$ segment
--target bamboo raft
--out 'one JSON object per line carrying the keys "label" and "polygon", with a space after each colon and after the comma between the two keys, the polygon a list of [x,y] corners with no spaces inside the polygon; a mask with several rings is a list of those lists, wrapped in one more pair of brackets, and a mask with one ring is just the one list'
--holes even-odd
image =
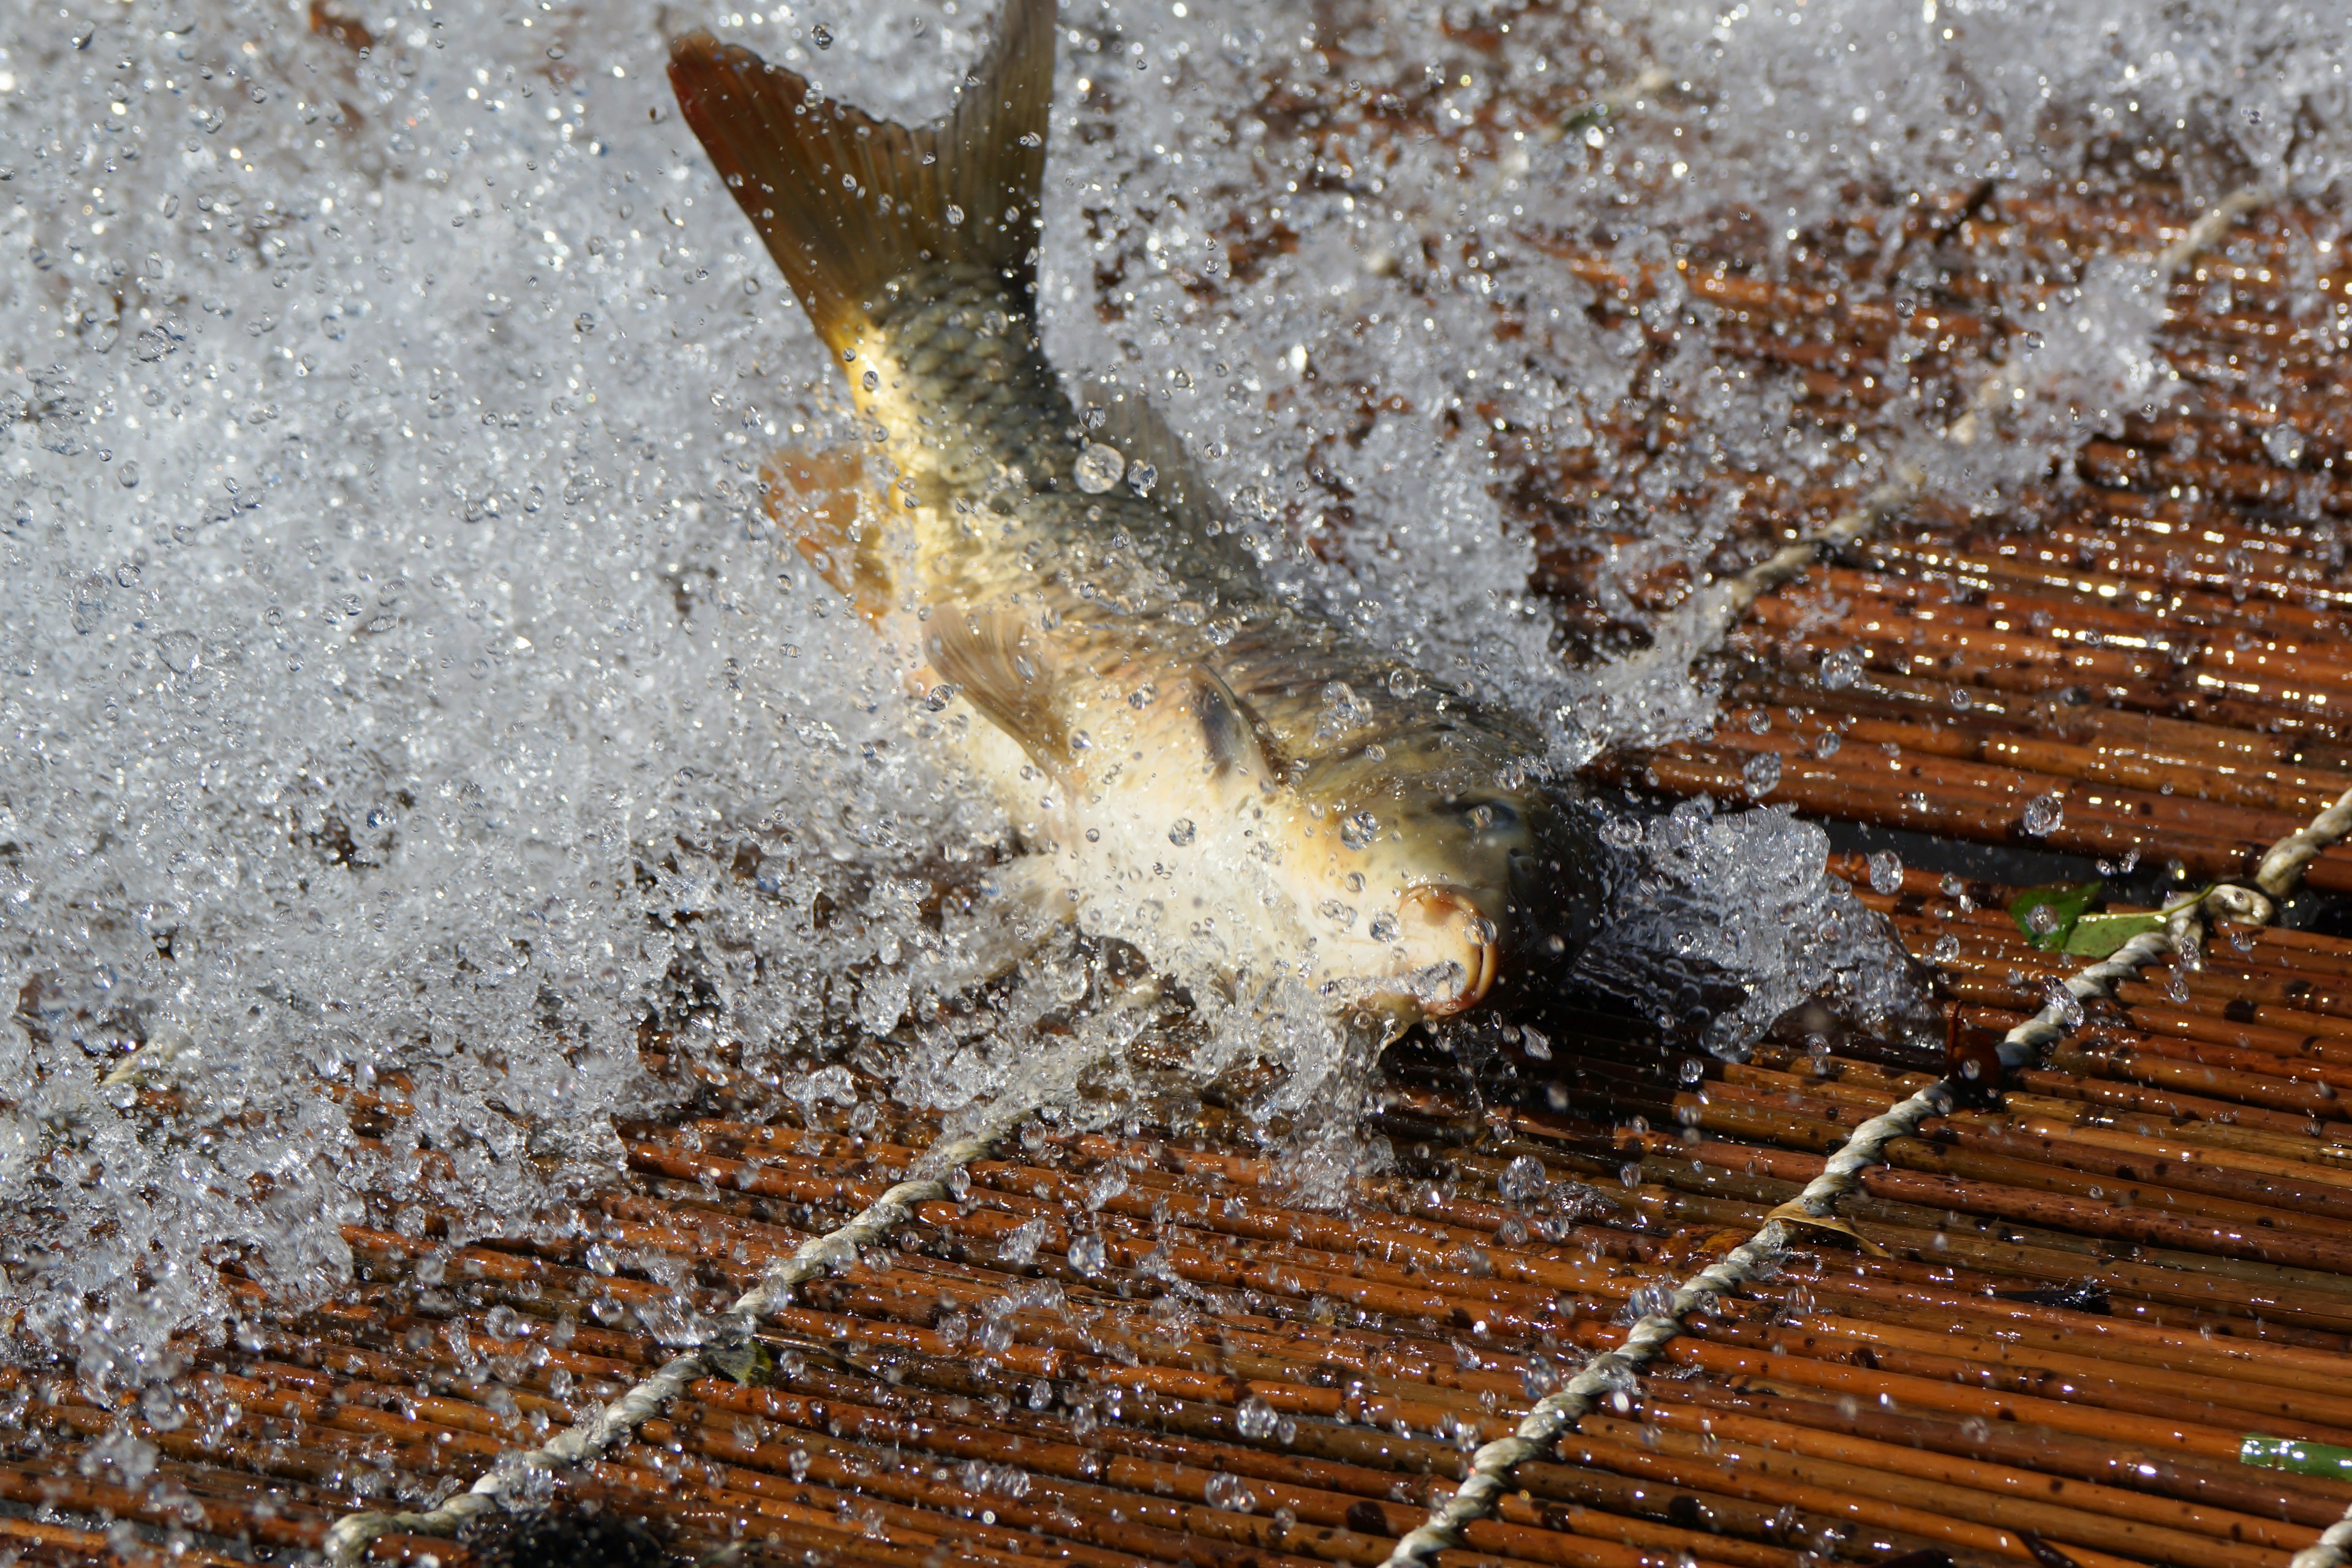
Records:
{"label": "bamboo raft", "polygon": [[[1426,1047],[1393,1053],[1380,1123],[1398,1163],[1335,1211],[1299,1206],[1279,1169],[1213,1105],[1106,1135],[1037,1126],[898,1237],[778,1314],[766,1381],[703,1380],[627,1444],[545,1486],[556,1514],[643,1521],[684,1559],[928,1568],[947,1562],[1267,1568],[1381,1562],[1491,1438],[1705,1258],[1752,1234],[1858,1123],[1945,1070],[1945,1060],[1863,1040],[1769,1039],[1747,1063],[1696,1062],[1600,1029],[1491,1084]],[[2280,1568],[2352,1506],[2352,847],[2322,854],[2288,925],[2217,931],[2202,973],[2150,972],[1988,1101],[1900,1139],[1840,1213],[1852,1225],[1706,1315],[1518,1484],[1448,1568],[1794,1568],[1811,1563]],[[2161,406],[2079,447],[2072,475],[2011,514],[1972,518],[1925,499],[1876,537],[1757,604],[1727,656],[1724,714],[1708,737],[1601,761],[1599,776],[1653,796],[1779,803],[1851,830],[1903,833],[1903,867],[1845,853],[1832,863],[1933,973],[1961,1052],[2026,1017],[2077,961],[2034,947],[1961,846],[2100,860],[2151,890],[2227,874],[2352,785],[2352,589],[2343,580],[2339,315],[2298,321],[2283,301],[2291,266],[2348,286],[2300,214],[2266,212],[2177,282],[2164,350],[2184,378]],[[510,1240],[446,1247],[436,1215],[347,1226],[359,1277],[335,1301],[295,1311],[226,1265],[241,1315],[223,1339],[188,1338],[178,1408],[105,1405],[61,1368],[0,1369],[0,1551],[26,1563],[289,1562],[351,1508],[457,1488],[652,1371],[690,1306],[716,1312],[778,1258],[873,1202],[939,1131],[918,1116],[830,1118],[770,1106],[623,1128],[626,1177]],[[1694,258],[1680,286],[1720,310],[1723,349],[1792,376],[1822,421],[1899,419],[1868,374],[1899,325],[1884,298]],[[1961,253],[2021,244],[2154,247],[2186,220],[2157,197],[1920,210],[1921,232]],[[1587,647],[1619,637],[1579,596],[1601,556],[1560,500],[1602,480],[1501,430],[1520,521],[1548,541],[1538,582]],[[1847,498],[1723,475],[1745,498],[1726,569],[1796,535]],[[1989,353],[1992,305],[1958,293],[1900,321],[1927,360]],[[1662,282],[1540,235],[1544,251],[1625,313]],[[394,1533],[374,1557],[451,1567],[489,1548]],[[351,1103],[361,1137],[403,1114],[391,1091]]]}

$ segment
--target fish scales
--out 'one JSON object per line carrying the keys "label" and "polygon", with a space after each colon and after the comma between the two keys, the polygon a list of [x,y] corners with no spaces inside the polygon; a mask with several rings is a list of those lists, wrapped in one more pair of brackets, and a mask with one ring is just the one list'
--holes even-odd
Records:
{"label": "fish scales", "polygon": [[[1550,966],[1588,927],[1596,876],[1590,810],[1570,787],[1541,781],[1542,736],[1517,716],[1470,699],[1271,588],[1258,559],[1270,536],[1226,518],[1141,393],[1088,386],[1074,395],[1041,350],[1034,300],[1034,237],[1052,77],[1053,0],[1009,0],[994,47],[940,125],[905,128],[818,98],[803,79],[698,32],[674,42],[672,75],[682,110],[843,367],[869,435],[877,506],[866,513],[806,495],[799,544],[873,624],[915,689],[931,693],[940,734],[1003,805],[1026,849],[1027,882],[1097,931],[1134,941],[1160,966],[1188,977],[1294,975],[1393,1027],[1474,1006],[1533,957]],[[846,466],[783,465],[820,489]]]}

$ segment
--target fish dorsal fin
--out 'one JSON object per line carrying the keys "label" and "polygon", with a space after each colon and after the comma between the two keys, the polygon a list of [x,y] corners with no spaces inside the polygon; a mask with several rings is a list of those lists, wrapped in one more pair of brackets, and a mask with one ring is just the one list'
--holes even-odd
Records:
{"label": "fish dorsal fin", "polygon": [[1069,734],[1054,700],[1055,670],[1043,642],[1018,616],[1007,612],[968,611],[946,605],[936,609],[924,629],[923,648],[929,664],[942,679],[957,687],[971,704],[1024,749],[1039,764],[1055,769],[1070,760]]}
{"label": "fish dorsal fin", "polygon": [[1149,465],[1153,471],[1149,495],[1182,525],[1206,536],[1224,532],[1223,513],[1215,491],[1206,483],[1184,445],[1142,391],[1089,378],[1079,383],[1076,400],[1087,419],[1097,410],[1104,416],[1101,426],[1089,431],[1090,437],[1112,446],[1123,455],[1130,477],[1140,465]]}
{"label": "fish dorsal fin", "polygon": [[1007,0],[992,47],[970,73],[947,117],[929,126],[908,128],[817,96],[805,79],[698,29],[673,40],[670,78],[682,111],[824,338],[837,352],[849,351],[883,310],[887,284],[924,265],[971,264],[999,270],[1013,292],[1025,299],[1034,286],[1035,243],[1053,79],[1056,0]]}

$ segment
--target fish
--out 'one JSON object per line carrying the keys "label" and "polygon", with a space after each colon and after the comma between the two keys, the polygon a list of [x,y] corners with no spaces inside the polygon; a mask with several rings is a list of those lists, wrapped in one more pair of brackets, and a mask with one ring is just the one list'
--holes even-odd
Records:
{"label": "fish", "polygon": [[819,94],[803,77],[699,29],[672,39],[669,76],[681,112],[845,375],[866,441],[859,455],[782,459],[768,475],[772,512],[793,522],[799,550],[873,626],[944,745],[1003,806],[1025,853],[1018,882],[1090,933],[1129,941],[1160,971],[1234,988],[1296,978],[1331,1006],[1399,1032],[1541,981],[1591,929],[1601,873],[1590,799],[1544,768],[1544,736],[1516,712],[1473,699],[1269,586],[1264,527],[1225,507],[1141,391],[1056,372],[1041,347],[1036,281],[1057,13],[1055,0],[1007,0],[990,46],[938,122],[904,126]]}

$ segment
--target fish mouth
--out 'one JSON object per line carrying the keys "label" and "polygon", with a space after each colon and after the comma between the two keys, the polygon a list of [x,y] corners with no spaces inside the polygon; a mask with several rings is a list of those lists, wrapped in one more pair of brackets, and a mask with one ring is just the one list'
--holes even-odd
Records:
{"label": "fish mouth", "polygon": [[1410,888],[1399,900],[1399,921],[1410,931],[1415,924],[1426,930],[1431,945],[1439,947],[1464,973],[1464,983],[1454,995],[1425,1001],[1423,1011],[1431,1018],[1449,1017],[1475,1006],[1486,994],[1500,973],[1500,950],[1494,923],[1486,918],[1476,900],[1465,889],[1441,883]]}

